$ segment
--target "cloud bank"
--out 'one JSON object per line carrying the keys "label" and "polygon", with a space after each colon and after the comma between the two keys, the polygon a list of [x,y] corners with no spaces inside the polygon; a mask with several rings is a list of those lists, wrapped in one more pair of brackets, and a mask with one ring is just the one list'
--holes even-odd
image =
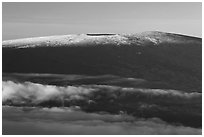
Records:
{"label": "cloud bank", "polygon": [[138,134],[142,135],[143,134],[152,134],[150,135],[157,134],[201,134],[201,129],[197,128],[193,128],[189,127],[172,125],[165,122],[158,118],[154,118],[148,119],[137,118],[127,115],[99,114],[101,113],[88,113],[72,108],[40,108],[30,107],[25,111],[26,108],[22,107],[3,107],[3,134],[64,134],[105,134],[103,135],[110,134],[121,134],[125,135]]}
{"label": "cloud bank", "polygon": [[[66,87],[50,85],[44,85],[35,83],[27,82],[21,83],[17,83],[10,81],[4,81],[2,82],[3,90],[3,102],[7,101],[8,100],[12,100],[17,102],[20,103],[20,101],[26,100],[34,104],[36,104],[45,101],[54,99],[58,99],[65,100],[63,99],[74,100],[78,100],[82,99],[82,101],[85,97],[87,98],[92,94],[95,92],[106,92],[116,98],[120,96],[125,96],[129,94],[132,94],[143,95],[150,97],[148,98],[161,96],[164,97],[170,97],[186,99],[190,99],[201,98],[203,94],[195,92],[191,93],[187,93],[182,91],[175,90],[153,89],[147,89],[131,88],[127,88],[115,86],[101,85],[93,85],[71,86],[66,86]],[[120,95],[118,94],[117,96],[117,93],[121,93]]]}
{"label": "cloud bank", "polygon": [[117,115],[124,114],[130,115],[134,117],[147,118],[152,118],[156,117],[168,123],[181,125],[189,127],[198,128],[202,128],[202,94],[196,92],[188,93],[183,91],[162,89],[152,89],[130,88],[121,87],[117,86],[101,85],[89,85],[67,86],[62,86],[46,85],[29,82],[16,83],[11,81],[3,81],[2,85],[3,87],[3,105],[23,107],[42,107],[46,108],[61,107],[68,107],[80,109],[84,112],[89,113],[105,113]]}
{"label": "cloud bank", "polygon": [[85,95],[89,94],[92,90],[91,88],[75,87],[74,86],[60,87],[55,86],[45,85],[34,83],[29,82],[21,83],[15,83],[11,81],[4,82],[3,80],[3,95],[2,93],[3,98],[3,102],[7,100],[12,100],[17,103],[20,103],[22,100],[22,103],[24,103],[23,101],[29,101],[25,103],[32,102],[30,103],[37,104],[41,102],[54,99],[59,100],[57,99],[62,100],[63,98],[63,97],[67,99],[82,99],[82,96]]}

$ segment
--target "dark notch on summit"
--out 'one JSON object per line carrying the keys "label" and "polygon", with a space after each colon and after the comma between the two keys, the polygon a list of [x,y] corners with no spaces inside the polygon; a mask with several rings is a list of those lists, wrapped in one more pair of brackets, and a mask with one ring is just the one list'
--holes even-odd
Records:
{"label": "dark notch on summit", "polygon": [[111,33],[89,33],[86,35],[91,36],[106,36],[115,35],[117,34]]}

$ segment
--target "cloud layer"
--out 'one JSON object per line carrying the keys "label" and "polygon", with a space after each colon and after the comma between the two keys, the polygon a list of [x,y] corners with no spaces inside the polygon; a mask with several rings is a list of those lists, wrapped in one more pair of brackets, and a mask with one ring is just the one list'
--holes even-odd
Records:
{"label": "cloud layer", "polygon": [[71,100],[83,100],[86,96],[86,98],[91,97],[88,95],[90,95],[97,92],[105,92],[114,98],[118,98],[120,96],[125,96],[130,94],[137,95],[143,95],[149,98],[157,97],[170,98],[182,99],[186,100],[190,99],[201,98],[203,94],[195,92],[191,93],[188,93],[181,91],[176,90],[152,89],[128,88],[120,87],[116,86],[100,85],[93,85],[71,86],[66,86],[66,87],[50,85],[44,85],[35,83],[27,82],[21,83],[17,83],[10,81],[4,81],[2,82],[3,90],[3,102],[6,102],[7,100],[11,100],[15,103],[21,103],[21,101],[27,101],[34,104],[37,104],[41,102],[54,99],[57,100],[59,99],[62,100],[66,99]]}
{"label": "cloud layer", "polygon": [[17,83],[10,81],[3,81],[2,85],[3,87],[3,105],[33,107],[31,106],[40,107],[75,107],[87,112],[101,113],[102,112],[114,114],[126,114],[131,115],[135,117],[150,118],[157,117],[167,122],[171,123],[175,123],[183,125],[188,126],[199,128],[202,126],[202,94],[197,92],[187,93],[183,91],[162,89],[152,89],[130,88],[121,87],[117,86],[99,85],[91,85],[69,86],[63,86],[45,85],[34,83],[29,82]]}
{"label": "cloud layer", "polygon": [[38,108],[32,107],[34,108],[28,107],[29,108],[23,107],[3,107],[3,134],[127,134],[125,135],[132,134],[201,134],[202,129],[198,129],[189,127],[172,125],[167,123],[163,121],[158,118],[144,119],[140,118],[136,118],[125,114],[123,115],[119,115],[96,113],[88,113],[78,110],[75,108]]}

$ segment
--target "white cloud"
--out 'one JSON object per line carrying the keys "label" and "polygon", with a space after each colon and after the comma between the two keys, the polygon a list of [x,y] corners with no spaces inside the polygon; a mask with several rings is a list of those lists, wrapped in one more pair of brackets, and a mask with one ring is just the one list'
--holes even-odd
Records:
{"label": "white cloud", "polygon": [[13,100],[19,102],[24,100],[28,100],[35,104],[52,99],[63,99],[64,97],[68,99],[83,99],[83,95],[89,94],[93,89],[89,88],[77,87],[72,86],[62,87],[53,86],[49,85],[45,85],[34,83],[29,82],[21,83],[15,83],[11,81],[4,82],[3,80],[2,84],[3,88],[3,92],[2,94],[3,98],[3,102],[7,100]]}
{"label": "white cloud", "polygon": [[[35,83],[27,82],[21,83],[17,83],[10,81],[4,81],[2,82],[3,92],[2,94],[3,102],[4,103],[9,100],[15,105],[16,104],[27,104],[31,103],[32,105],[36,105],[43,102],[51,100],[54,101],[60,101],[64,100],[69,101],[75,100],[76,101],[80,100],[84,100],[88,102],[91,98],[92,97],[97,94],[99,99],[100,98],[107,98],[105,97],[107,96],[113,99],[130,97],[131,96],[135,96],[139,100],[138,96],[142,96],[149,100],[155,101],[154,100],[155,98],[159,98],[163,100],[160,101],[172,100],[182,102],[180,101],[184,101],[201,100],[202,94],[203,93],[199,93],[195,92],[189,93],[182,91],[166,89],[152,89],[130,88],[126,88],[117,86],[99,85],[91,85],[69,86],[64,86],[66,87],[51,85],[44,85]],[[103,93],[107,94],[106,95],[106,96],[101,95]],[[96,100],[92,100],[93,103]]]}

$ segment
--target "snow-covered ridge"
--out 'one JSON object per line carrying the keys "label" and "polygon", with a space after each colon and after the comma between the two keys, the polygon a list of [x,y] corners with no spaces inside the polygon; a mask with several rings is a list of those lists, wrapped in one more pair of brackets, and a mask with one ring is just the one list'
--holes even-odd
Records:
{"label": "snow-covered ridge", "polygon": [[129,45],[131,44],[142,45],[146,43],[152,43],[153,45],[157,45],[163,42],[169,42],[173,43],[178,42],[176,43],[189,42],[194,42],[194,39],[190,38],[185,38],[185,36],[161,32],[155,32],[157,31],[153,32],[146,32],[134,34],[102,34],[98,33],[94,34],[84,34],[64,35],[49,36],[43,37],[37,37],[20,39],[3,41],[2,44],[3,47],[28,48],[26,47],[48,47],[69,46],[76,46],[74,45],[81,46],[86,46],[87,44],[92,45],[96,45],[113,44],[118,46],[123,45]]}
{"label": "snow-covered ridge", "polygon": [[116,34],[114,35],[95,35],[79,34],[77,35],[66,35],[56,36],[38,37],[30,38],[11,40],[3,41],[2,45],[4,46],[2,47],[19,47],[24,48],[29,47],[48,46],[64,46],[64,45],[68,46],[78,44],[88,44],[86,43],[95,44],[118,44],[116,45],[124,44],[128,44],[128,38],[125,37],[121,35]]}

